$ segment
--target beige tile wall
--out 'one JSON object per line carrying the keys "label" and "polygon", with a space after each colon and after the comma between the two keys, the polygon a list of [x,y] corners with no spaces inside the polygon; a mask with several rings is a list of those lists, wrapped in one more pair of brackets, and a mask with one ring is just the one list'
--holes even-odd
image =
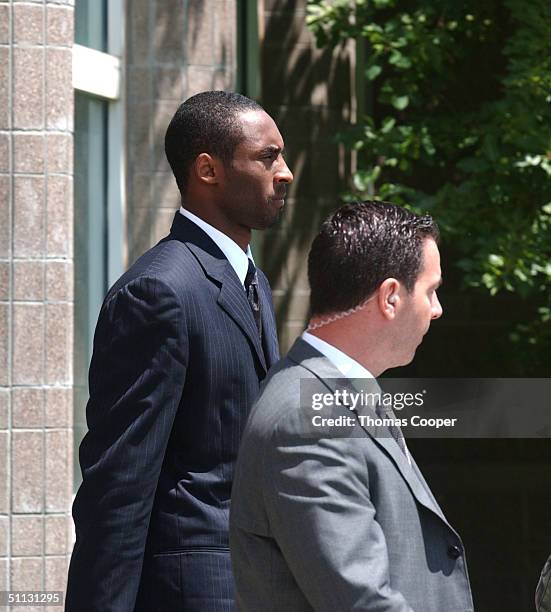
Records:
{"label": "beige tile wall", "polygon": [[72,451],[72,181],[73,93],[71,75],[71,47],[73,43],[73,1],[0,1],[0,589],[42,590],[47,589],[64,590],[69,549]]}

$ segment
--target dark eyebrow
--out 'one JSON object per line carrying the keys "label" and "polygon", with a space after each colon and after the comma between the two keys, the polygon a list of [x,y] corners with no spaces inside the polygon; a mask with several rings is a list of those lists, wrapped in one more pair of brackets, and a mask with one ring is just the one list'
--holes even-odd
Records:
{"label": "dark eyebrow", "polygon": [[274,154],[278,155],[280,154],[284,154],[285,150],[284,148],[282,149],[279,147],[275,145],[270,145],[259,151],[260,156],[261,155],[269,155]]}

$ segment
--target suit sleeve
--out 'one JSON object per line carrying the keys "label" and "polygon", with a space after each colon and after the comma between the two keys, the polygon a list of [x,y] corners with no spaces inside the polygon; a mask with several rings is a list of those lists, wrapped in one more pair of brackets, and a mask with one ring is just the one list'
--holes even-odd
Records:
{"label": "suit sleeve", "polygon": [[75,500],[73,511],[76,529],[76,542],[70,566],[66,610],[77,611],[133,610],[139,585],[152,507],[161,468],[185,381],[188,347],[185,316],[182,306],[172,290],[154,278],[139,278],[126,285],[106,299],[99,318],[94,341],[94,352],[90,369],[90,399],[87,409],[88,432],[79,450],[83,481]]}
{"label": "suit sleeve", "polygon": [[413,612],[403,595],[390,587],[388,554],[385,538],[376,516],[369,489],[369,476],[364,454],[360,446],[361,438],[291,439],[277,428],[274,432],[275,441],[265,459],[268,491],[271,498],[267,506],[270,510],[270,523],[276,540],[300,588],[316,612],[332,612],[336,610],[347,610],[377,612]]}

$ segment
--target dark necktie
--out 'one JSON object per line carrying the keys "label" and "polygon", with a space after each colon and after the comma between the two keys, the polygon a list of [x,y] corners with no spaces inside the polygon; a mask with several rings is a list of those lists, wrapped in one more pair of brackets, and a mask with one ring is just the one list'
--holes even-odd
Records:
{"label": "dark necktie", "polygon": [[248,268],[244,283],[247,299],[251,308],[259,334],[260,338],[262,338],[262,332],[261,309],[259,297],[258,282],[258,276],[256,268],[251,259],[248,259]]}

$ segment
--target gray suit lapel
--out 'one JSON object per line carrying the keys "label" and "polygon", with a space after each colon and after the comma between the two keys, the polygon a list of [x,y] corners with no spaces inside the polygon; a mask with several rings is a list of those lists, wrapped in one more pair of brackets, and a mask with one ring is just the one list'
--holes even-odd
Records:
{"label": "gray suit lapel", "polygon": [[[380,426],[360,426],[391,458],[418,502],[437,515],[449,526],[447,521],[415,463],[412,457],[412,467],[408,462],[406,457],[393,437]],[[335,379],[344,380],[343,376],[329,360],[305,341],[299,337],[289,352],[288,357],[296,363],[307,369],[319,379],[333,393],[337,387]],[[369,413],[373,418],[377,418],[376,413],[367,407],[363,408],[365,414]],[[350,381],[347,382],[351,390],[357,391]]]}
{"label": "gray suit lapel", "polygon": [[443,516],[443,514],[436,499],[435,499],[433,494],[421,471],[413,457],[411,457],[412,461],[412,467],[416,474],[419,480],[425,489],[429,497],[432,501],[435,507],[440,510],[440,515]]}

